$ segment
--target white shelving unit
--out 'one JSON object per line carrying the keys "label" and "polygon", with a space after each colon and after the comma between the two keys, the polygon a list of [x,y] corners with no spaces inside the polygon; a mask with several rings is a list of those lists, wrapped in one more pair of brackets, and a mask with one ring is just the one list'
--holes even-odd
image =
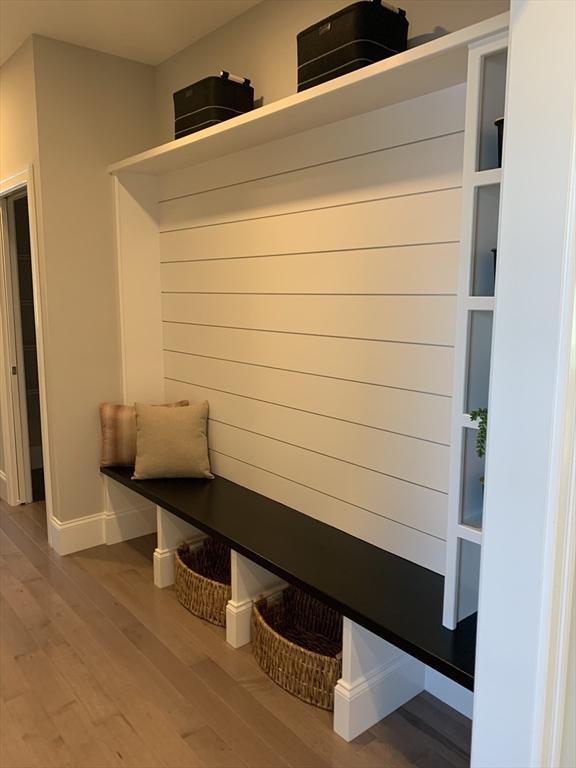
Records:
{"label": "white shelving unit", "polygon": [[[458,344],[457,408],[454,413],[455,452],[461,453],[455,468],[461,472],[464,435],[476,435],[463,404],[476,393],[465,394],[468,379],[465,366],[469,317],[491,318],[494,307],[493,283],[471,292],[469,287],[477,250],[484,250],[494,233],[487,223],[496,207],[501,173],[489,159],[494,155],[495,142],[478,141],[478,117],[481,92],[480,65],[484,56],[498,55],[506,46],[509,18],[506,13],[433,41],[300,94],[296,94],[198,133],[147,151],[112,165],[108,170],[114,175],[120,308],[122,331],[123,401],[164,401],[164,379],[160,245],[160,203],[163,186],[189,177],[186,169],[195,168],[199,175],[207,170],[197,166],[224,158],[234,164],[237,153],[442,90],[468,82],[468,124],[463,207],[468,213],[464,233],[463,252],[466,263],[460,290],[459,319],[462,329]],[[396,650],[352,621],[347,626],[343,654],[343,676],[337,698],[335,729],[345,738],[352,738],[405,702],[429,682],[424,664],[399,656]],[[458,605],[473,606],[478,587],[473,578],[478,569],[482,506],[474,498],[468,514],[461,517],[453,492],[448,535],[447,607],[456,604],[456,589],[461,595]],[[160,520],[161,537],[156,556],[159,583],[171,580],[170,548],[175,542],[166,537],[166,520]],[[230,637],[236,645],[246,633],[240,623],[246,620],[245,595],[237,594],[230,613],[239,624]],[[475,345],[481,349],[490,324],[475,323]],[[467,713],[471,710],[468,697],[461,690],[455,695]],[[499,66],[489,67],[488,81],[498,78]],[[456,581],[455,563],[465,563],[465,570]],[[474,234],[478,226],[483,235],[479,240]],[[477,384],[487,392],[487,382]],[[479,194],[481,205],[474,205]]]}
{"label": "white shelving unit", "polygon": [[[157,176],[279,139],[414,98],[467,81],[468,55],[469,47],[499,34],[507,35],[509,17],[507,13],[496,16],[389,58],[301,93],[295,94],[203,131],[146,151],[111,165],[108,171],[116,176],[126,171]],[[492,179],[493,171],[482,171],[482,178]]]}
{"label": "white shelving unit", "polygon": [[482,538],[484,459],[478,458],[475,448],[478,425],[468,416],[471,411],[488,406],[493,312],[496,300],[496,272],[491,250],[497,246],[501,169],[498,165],[495,120],[504,115],[507,53],[507,34],[498,34],[469,46],[463,178],[461,254],[458,298],[453,405],[444,610],[443,620],[446,627],[454,629],[458,622],[477,610],[480,557]]}

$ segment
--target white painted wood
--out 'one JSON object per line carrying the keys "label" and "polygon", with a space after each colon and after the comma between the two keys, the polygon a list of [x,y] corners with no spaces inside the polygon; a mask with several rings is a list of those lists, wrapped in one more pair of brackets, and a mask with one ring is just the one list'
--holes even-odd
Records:
{"label": "white painted wood", "polygon": [[[294,372],[306,373],[331,378],[348,380],[392,388],[450,396],[452,389],[453,365],[453,348],[347,339],[321,338],[311,336],[237,329],[193,326],[171,323],[163,323],[164,348],[169,351],[178,351],[233,362],[240,362]],[[384,401],[386,394],[380,393]]]}
{"label": "white painted wood", "polygon": [[131,169],[143,173],[160,174],[187,165],[191,165],[316,127],[449,87],[466,79],[466,60],[467,46],[472,42],[506,29],[508,25],[508,14],[503,14],[445,36],[358,71],[271,104],[195,135],[172,142],[110,166],[110,172],[117,173]]}
{"label": "white painted wood", "polygon": [[[349,144],[350,157],[311,167],[263,177],[265,170],[260,164],[258,170],[261,178],[239,186],[227,187],[166,201],[160,205],[160,229],[165,230],[220,223],[232,219],[294,213],[303,210],[328,206],[343,200],[348,204],[360,203],[368,199],[406,195],[461,186],[463,136],[461,132],[386,149],[359,156],[355,144]],[[302,163],[301,159],[294,156],[294,163]]]}
{"label": "white painted wood", "polygon": [[[574,74],[576,67],[574,40],[576,4],[557,0],[540,3],[512,0],[507,102],[506,106],[497,288],[488,434],[487,471],[490,478],[485,498],[472,755],[472,768],[533,768],[558,764],[554,748],[563,723],[563,709],[559,702],[563,658],[556,640],[568,631],[560,606],[575,595],[569,585],[566,537],[574,511],[561,491],[566,474],[565,450],[573,461],[573,445],[566,441],[566,423],[573,418],[573,390],[569,389],[573,332],[575,255],[574,242],[574,152],[576,133]],[[505,707],[500,699],[504,680],[507,694]],[[502,638],[519,638],[519,642],[502,643]],[[538,56],[534,56],[534,40],[538,40]],[[547,148],[544,153],[534,152],[535,146]],[[526,83],[530,83],[530,99],[526,95]]]}
{"label": "white painted wood", "polygon": [[424,686],[426,691],[442,701],[468,718],[472,720],[473,712],[473,703],[474,697],[473,692],[467,689],[446,677],[433,668],[426,666]]}
{"label": "white painted wood", "polygon": [[[402,487],[411,483],[389,482],[390,478],[316,453],[302,446],[292,445],[212,421],[210,425],[211,446],[213,450],[239,459],[274,473],[282,475],[303,485],[355,506],[442,538],[445,536],[443,515],[437,513],[435,517],[426,512],[425,504],[413,511],[405,505],[398,509],[393,505],[397,497],[402,498]],[[405,496],[414,499],[429,498],[442,510],[442,495],[413,485],[405,491]],[[415,452],[414,461],[421,460]],[[440,498],[437,502],[435,496]]]}
{"label": "white painted wood", "polygon": [[454,342],[455,300],[452,296],[363,296],[251,296],[164,294],[162,300],[164,321],[242,328],[355,338],[390,340],[404,342],[452,346]]}
{"label": "white painted wood", "polygon": [[266,258],[261,257],[233,259],[163,263],[161,268],[162,290],[166,292],[178,292],[189,290],[199,293],[238,293],[359,294],[456,294],[459,251],[457,243],[433,245],[390,248],[283,255]]}
{"label": "white painted wood", "polygon": [[174,583],[174,552],[181,543],[189,540],[205,538],[205,534],[193,526],[158,506],[156,510],[157,514],[157,546],[153,554],[154,577],[154,584],[160,588],[164,588]]}
{"label": "white painted wood", "polygon": [[102,477],[104,504],[104,543],[111,544],[150,534],[156,531],[157,519],[156,506],[131,490],[107,477]]}
{"label": "white painted wood", "polygon": [[[234,397],[168,382],[167,391],[177,397],[187,397],[192,401],[209,399],[212,416],[210,423],[210,439],[212,448],[227,452],[227,447],[218,445],[219,430],[211,430],[215,419],[251,432],[257,430],[262,434],[285,442],[291,439],[293,446],[304,446],[305,454],[302,459],[306,470],[303,476],[292,475],[292,466],[284,466],[282,474],[307,483],[328,494],[337,496],[361,507],[383,513],[389,518],[444,539],[446,519],[447,497],[445,493],[432,490],[386,475],[386,450],[380,451],[382,441],[366,439],[378,433],[333,422],[329,429],[325,429],[326,421],[320,418],[252,401],[244,401]],[[363,467],[358,461],[366,462]]]}
{"label": "white painted wood", "polygon": [[118,296],[120,311],[123,387],[124,403],[132,403],[137,400],[161,403],[163,394],[162,376],[160,288],[157,195],[156,180],[140,175],[124,174],[121,180],[115,178],[116,233],[118,272]]}
{"label": "white painted wood", "polygon": [[[499,188],[494,184],[501,176],[501,169],[478,171],[482,127],[486,131],[486,121],[483,113],[489,96],[483,95],[486,66],[490,56],[500,55],[509,44],[505,32],[471,46],[469,54],[466,109],[462,199],[462,228],[452,411],[450,473],[443,622],[446,627],[454,630],[458,621],[477,609],[477,586],[473,585],[479,569],[472,547],[481,543],[481,537],[461,525],[468,517],[475,516],[481,521],[477,508],[483,505],[482,489],[471,484],[478,481],[476,463],[472,466],[468,434],[461,420],[469,410],[487,406],[491,351],[492,313],[495,307],[495,296],[471,296],[475,291],[475,259],[478,254],[496,246],[499,199]],[[466,504],[472,504],[475,509],[465,509]]]}
{"label": "white painted wood", "polygon": [[344,617],[342,664],[342,677],[335,686],[334,731],[348,742],[404,704],[424,689],[425,665],[352,621]]}
{"label": "white painted wood", "polygon": [[253,601],[260,597],[283,588],[286,584],[276,576],[252,561],[232,550],[231,555],[231,585],[232,595],[226,609],[226,640],[233,648],[238,648],[250,642],[251,636],[251,617]]}
{"label": "white painted wood", "polygon": [[310,130],[266,143],[189,167],[185,166],[159,177],[161,201],[248,181],[340,160],[353,154],[360,155],[438,137],[450,133],[462,131],[464,126],[465,83],[458,85]]}
{"label": "white painted wood", "polygon": [[245,218],[220,225],[161,232],[160,237],[161,261],[168,261],[262,255],[388,246],[459,241],[460,189],[453,189],[401,197],[391,197],[349,205],[343,204],[254,220]]}
{"label": "white painted wood", "polygon": [[371,513],[297,483],[281,474],[275,474],[237,459],[212,451],[211,464],[215,473],[321,521],[436,572],[442,574],[445,563],[445,547],[443,541],[416,530]]}
{"label": "white painted wood", "polygon": [[[166,377],[177,382],[190,383],[210,391],[209,400],[232,389],[230,394],[261,401],[284,406],[291,410],[288,414],[275,411],[277,418],[301,418],[294,410],[301,411],[372,428],[365,440],[384,440],[395,441],[403,437],[413,437],[447,446],[449,439],[450,398],[427,394],[386,388],[254,366],[166,352]],[[334,430],[339,427],[324,420],[316,420],[315,428]],[[243,402],[236,397],[233,403],[240,408],[251,408],[253,404]],[[374,434],[373,430],[386,431],[387,435]],[[362,450],[362,446],[347,446],[356,451]],[[346,439],[339,439],[338,444],[344,444]],[[343,425],[341,429],[353,429]],[[290,430],[290,422],[285,423]]]}
{"label": "white painted wood", "polygon": [[104,517],[102,513],[89,516],[81,517],[73,520],[62,522],[52,515],[49,521],[51,545],[58,555],[62,556],[104,544]]}

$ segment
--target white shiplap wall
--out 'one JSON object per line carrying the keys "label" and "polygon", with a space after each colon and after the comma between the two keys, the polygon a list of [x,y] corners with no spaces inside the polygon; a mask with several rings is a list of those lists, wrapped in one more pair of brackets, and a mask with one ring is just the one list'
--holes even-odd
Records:
{"label": "white shiplap wall", "polygon": [[209,399],[211,454],[215,472],[361,538],[439,572],[443,572],[447,490],[463,136],[464,86],[456,87],[167,176],[162,181],[160,241],[166,398]]}

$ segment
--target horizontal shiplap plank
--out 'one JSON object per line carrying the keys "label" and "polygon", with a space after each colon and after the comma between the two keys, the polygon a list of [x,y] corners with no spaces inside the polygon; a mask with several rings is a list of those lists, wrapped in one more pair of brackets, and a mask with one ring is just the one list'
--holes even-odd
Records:
{"label": "horizontal shiplap plank", "polygon": [[353,157],[280,175],[260,179],[240,187],[228,187],[189,197],[175,199],[160,205],[160,226],[162,230],[174,229],[252,217],[291,212],[341,203],[351,203],[372,198],[397,196],[461,186],[462,177],[463,132],[387,149],[358,157]]}
{"label": "horizontal shiplap plank", "polygon": [[[385,433],[279,407],[177,382],[166,381],[166,397],[174,400],[186,398],[195,403],[206,398],[210,404],[210,445],[215,449],[230,453],[229,442],[221,438],[228,434],[224,426],[235,427],[235,440],[239,444],[234,453],[249,461],[247,447],[253,444],[252,432],[273,439],[271,451],[284,450],[276,447],[279,441],[281,445],[290,444],[291,451],[282,453],[285,461],[283,474],[311,487],[355,505],[440,538],[445,538],[447,496],[443,493],[410,483],[368,468],[364,464],[379,464],[379,453],[386,454],[388,443]],[[266,469],[274,465],[258,463]]]}
{"label": "horizontal shiplap plank", "polygon": [[456,294],[459,253],[459,246],[456,242],[447,244],[412,246],[394,248],[286,255],[269,258],[257,257],[251,258],[163,263],[161,267],[162,291],[167,292],[190,291],[194,292],[269,293],[315,293]]}
{"label": "horizontal shiplap plank", "polygon": [[406,143],[432,138],[464,129],[464,120],[466,86],[463,84],[357,116],[205,163],[161,176],[161,200],[198,192],[229,184],[234,184],[271,174],[278,174],[295,169]]}
{"label": "horizontal shiplap plank", "polygon": [[445,543],[441,540],[345,503],[296,483],[282,476],[253,466],[235,457],[230,457],[214,451],[210,453],[214,472],[267,497],[278,501],[290,507],[399,556],[442,574],[445,566]]}
{"label": "horizontal shiplap plank", "polygon": [[164,348],[168,350],[298,372],[448,396],[452,393],[453,368],[453,352],[452,348],[298,335],[227,328],[206,327],[172,323],[164,323]]}
{"label": "horizontal shiplap plank", "polygon": [[355,338],[376,339],[423,344],[453,346],[455,330],[455,298],[450,296],[301,296],[164,294],[162,298],[162,315],[164,321],[219,326]]}
{"label": "horizontal shiplap plank", "polygon": [[[328,380],[320,384],[317,379],[308,381],[301,375],[203,359],[195,359],[167,353],[165,360],[166,379],[193,384],[200,388],[229,394],[286,407],[275,415],[276,422],[283,425],[287,436],[298,425],[306,445],[329,455],[335,455],[383,473],[443,492],[447,489],[448,460],[449,448],[446,443],[434,442],[390,429],[395,426],[411,427],[414,432],[423,432],[417,417],[421,415],[430,431],[438,437],[447,437],[449,432],[448,399],[388,389],[397,399],[382,398],[382,390],[371,390],[364,385]],[[414,404],[414,417],[406,411],[410,401]],[[279,427],[275,436],[282,437]]]}
{"label": "horizontal shiplap plank", "polygon": [[355,204],[309,210],[266,218],[259,218],[189,229],[163,232],[160,236],[161,261],[170,261],[293,253],[368,248],[379,246],[406,245],[459,241],[460,188],[442,191],[368,201]]}

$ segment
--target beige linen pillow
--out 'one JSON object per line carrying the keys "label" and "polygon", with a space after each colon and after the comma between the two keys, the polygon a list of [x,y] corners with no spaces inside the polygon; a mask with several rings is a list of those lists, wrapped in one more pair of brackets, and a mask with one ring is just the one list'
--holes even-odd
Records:
{"label": "beige linen pillow", "polygon": [[208,401],[186,407],[167,409],[136,403],[137,445],[135,469],[133,479],[172,478],[182,477],[195,478],[213,478],[210,469],[207,434]]}
{"label": "beige linen pillow", "polygon": [[[120,405],[103,402],[100,406],[100,417],[102,437],[101,466],[134,466],[136,455],[136,413],[134,405]],[[184,400],[164,405],[168,408],[189,406],[189,400]]]}

